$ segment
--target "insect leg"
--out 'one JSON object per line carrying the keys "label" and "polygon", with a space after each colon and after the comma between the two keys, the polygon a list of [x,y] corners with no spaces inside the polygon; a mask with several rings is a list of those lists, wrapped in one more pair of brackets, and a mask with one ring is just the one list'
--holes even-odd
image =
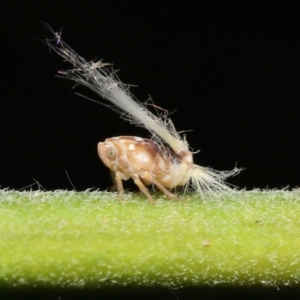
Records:
{"label": "insect leg", "polygon": [[173,199],[177,199],[177,196],[173,194],[168,190],[158,181],[154,178],[153,177],[149,172],[146,171],[141,174],[141,178],[145,179],[149,181],[153,184],[158,187],[159,190],[169,198]]}
{"label": "insect leg", "polygon": [[117,185],[117,188],[119,192],[118,201],[121,201],[123,197],[124,191],[122,181],[122,179],[126,179],[128,178],[124,178],[124,174],[118,171],[115,174],[115,181]]}
{"label": "insect leg", "polygon": [[139,176],[134,176],[133,179],[135,183],[139,188],[147,197],[152,204],[154,204],[155,203],[147,188],[145,186],[140,179]]}

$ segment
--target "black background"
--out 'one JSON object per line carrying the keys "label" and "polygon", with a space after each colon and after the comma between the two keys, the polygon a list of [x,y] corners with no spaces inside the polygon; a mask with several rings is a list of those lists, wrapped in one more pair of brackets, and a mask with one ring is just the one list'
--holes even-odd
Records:
{"label": "black background", "polygon": [[48,22],[56,32],[62,29],[62,38],[82,56],[89,60],[104,58],[104,62],[113,62],[123,82],[139,86],[131,91],[141,101],[146,101],[150,94],[155,104],[173,113],[171,117],[178,131],[193,130],[187,133],[187,139],[192,149],[202,151],[193,158],[197,164],[213,167],[218,170],[230,170],[236,165],[246,170],[229,181],[241,188],[293,188],[300,184],[299,139],[299,69],[300,65],[299,8],[297,1],[279,1],[227,2],[199,1],[195,4],[187,2],[160,2],[68,1],[15,1],[2,7],[1,16],[1,61],[0,176],[0,188],[20,189],[37,181],[46,189],[73,189],[66,175],[66,169],[77,190],[92,188],[107,189],[110,185],[109,172],[99,159],[96,150],[97,143],[109,137],[123,135],[149,137],[149,133],[124,121],[112,110],[77,96],[74,91],[96,99],[96,95],[81,87],[72,90],[73,83],[56,77],[57,71],[71,67],[39,40],[52,35],[40,22]]}
{"label": "black background", "polygon": [[[294,188],[300,184],[299,139],[299,69],[300,65],[299,8],[298,1],[214,1],[176,2],[114,1],[13,1],[1,4],[1,51],[0,188],[20,189],[37,181],[47,190],[72,188],[66,174],[66,169],[77,190],[96,188],[103,190],[110,186],[109,172],[97,157],[96,144],[108,137],[123,135],[149,136],[146,131],[123,121],[117,114],[105,107],[91,102],[74,94],[73,83],[55,77],[58,71],[70,67],[38,39],[44,39],[52,36],[40,22],[48,22],[57,32],[62,28],[63,39],[81,55],[89,60],[103,58],[107,62],[114,62],[114,69],[121,69],[119,76],[123,82],[139,85],[131,90],[140,101],[147,100],[150,94],[156,104],[172,112],[172,119],[178,131],[194,130],[186,134],[190,145],[195,150],[202,150],[193,158],[197,164],[221,170],[230,170],[236,165],[247,169],[229,181],[241,188]],[[191,299],[201,295],[219,298],[237,293],[234,288],[225,292],[221,289],[196,292],[190,291],[186,298],[179,289],[175,296],[167,291],[156,294],[156,298]],[[284,296],[285,292],[271,288],[250,293],[242,288],[243,297],[262,299]],[[78,87],[76,91],[85,95],[98,98],[86,89]],[[82,298],[84,291],[75,291],[70,298]],[[47,298],[56,299],[62,292],[55,292]],[[40,295],[33,291],[38,299]],[[97,291],[92,296],[98,297]]]}

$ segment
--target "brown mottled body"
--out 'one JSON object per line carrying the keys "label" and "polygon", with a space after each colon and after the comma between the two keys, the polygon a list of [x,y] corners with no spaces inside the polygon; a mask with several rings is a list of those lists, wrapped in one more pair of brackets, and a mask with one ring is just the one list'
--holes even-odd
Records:
{"label": "brown mottled body", "polygon": [[121,136],[107,139],[103,142],[98,143],[98,153],[102,161],[111,171],[114,184],[114,189],[118,188],[119,194],[119,200],[121,200],[123,195],[123,187],[122,180],[126,180],[132,178],[141,191],[147,196],[150,202],[154,202],[152,197],[145,185],[155,184],[168,198],[175,198],[177,197],[168,190],[177,186],[184,186],[188,181],[187,172],[193,165],[192,155],[190,151],[182,151],[177,154],[173,153],[172,151],[150,139],[144,139],[139,137],[127,136]]}

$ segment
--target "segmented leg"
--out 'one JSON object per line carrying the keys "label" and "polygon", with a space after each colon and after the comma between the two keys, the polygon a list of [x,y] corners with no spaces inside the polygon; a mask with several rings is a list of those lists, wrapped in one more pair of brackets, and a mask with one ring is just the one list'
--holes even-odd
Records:
{"label": "segmented leg", "polygon": [[135,176],[134,178],[133,176],[133,179],[135,183],[139,188],[147,197],[152,204],[154,204],[155,203],[147,188],[145,186],[140,179],[139,176]]}
{"label": "segmented leg", "polygon": [[[143,183],[140,178],[144,179],[155,185],[159,190],[169,198],[174,199],[178,199],[176,195],[173,194],[168,190],[158,181],[154,178],[153,177],[150,172],[146,171],[142,171],[144,172],[141,172],[140,176],[134,176],[133,179],[135,183],[139,188],[141,192],[145,194],[149,201],[153,204],[155,203],[153,199],[148,190]],[[118,201],[121,201],[123,197],[124,193],[123,184],[122,185],[122,180],[126,180],[128,179],[122,172],[118,171],[116,172],[111,172],[112,182],[113,180],[113,185],[110,189],[110,191],[114,191],[117,189],[119,193],[118,197]]]}
{"label": "segmented leg", "polygon": [[115,181],[117,185],[117,188],[119,192],[118,199],[118,201],[121,201],[123,197],[124,191],[122,181],[122,179],[126,179],[128,178],[124,178],[124,174],[118,171],[115,174]]}
{"label": "segmented leg", "polygon": [[169,198],[174,199],[178,199],[177,196],[173,194],[162,185],[161,183],[151,176],[151,173],[147,171],[145,171],[141,174],[141,178],[148,180],[150,182],[159,188],[159,190]]}

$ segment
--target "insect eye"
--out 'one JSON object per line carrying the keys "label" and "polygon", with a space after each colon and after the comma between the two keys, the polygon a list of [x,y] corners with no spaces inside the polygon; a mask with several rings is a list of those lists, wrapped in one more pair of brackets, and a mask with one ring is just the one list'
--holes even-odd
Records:
{"label": "insect eye", "polygon": [[106,153],[108,158],[113,159],[116,157],[116,149],[112,147],[108,147],[110,148],[107,148]]}

